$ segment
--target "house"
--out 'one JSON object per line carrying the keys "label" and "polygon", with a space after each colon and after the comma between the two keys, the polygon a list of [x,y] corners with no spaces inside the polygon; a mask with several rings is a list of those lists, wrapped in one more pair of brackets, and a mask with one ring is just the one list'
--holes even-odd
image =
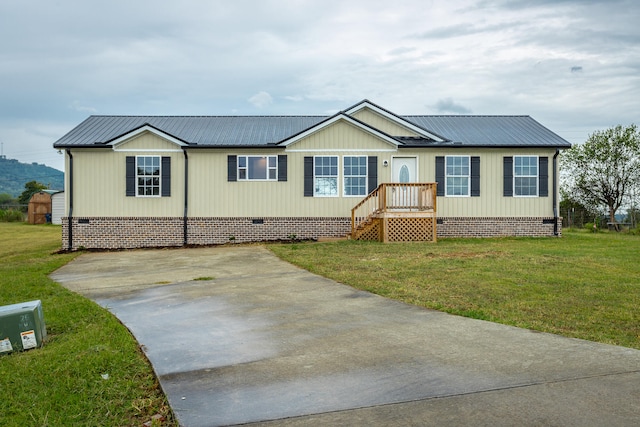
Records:
{"label": "house", "polygon": [[528,116],[400,116],[366,100],[331,116],[91,116],[53,144],[55,148],[66,151],[66,205],[62,236],[64,248],[126,248],[216,244],[287,239],[314,239],[347,235],[374,239],[391,229],[405,228],[395,240],[433,240],[437,237],[472,236],[561,236],[561,220],[558,216],[558,153],[571,144]]}

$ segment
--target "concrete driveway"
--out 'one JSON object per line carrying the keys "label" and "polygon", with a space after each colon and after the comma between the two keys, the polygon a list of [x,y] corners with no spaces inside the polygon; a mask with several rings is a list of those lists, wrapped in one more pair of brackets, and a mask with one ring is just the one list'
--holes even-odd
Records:
{"label": "concrete driveway", "polygon": [[373,426],[449,425],[498,426],[548,425],[569,426],[640,426],[640,351],[567,338],[440,313],[395,302],[319,277],[281,261],[262,246],[226,246],[211,248],[126,251],[84,254],[53,274],[51,278],[105,306],[126,324],[146,351],[181,425],[193,427],[253,423],[264,425],[307,426],[326,425]]}

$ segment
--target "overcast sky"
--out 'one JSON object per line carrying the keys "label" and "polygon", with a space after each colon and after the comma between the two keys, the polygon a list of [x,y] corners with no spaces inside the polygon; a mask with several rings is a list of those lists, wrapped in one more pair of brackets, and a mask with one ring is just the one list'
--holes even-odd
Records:
{"label": "overcast sky", "polygon": [[4,155],[25,162],[39,162],[63,170],[63,158],[51,145],[89,115],[299,115],[333,114],[365,98],[397,114],[426,114],[529,115],[570,142],[583,142],[594,130],[640,122],[640,3],[636,0],[384,0],[218,0],[114,0],[95,2],[83,0],[0,1],[0,138]]}

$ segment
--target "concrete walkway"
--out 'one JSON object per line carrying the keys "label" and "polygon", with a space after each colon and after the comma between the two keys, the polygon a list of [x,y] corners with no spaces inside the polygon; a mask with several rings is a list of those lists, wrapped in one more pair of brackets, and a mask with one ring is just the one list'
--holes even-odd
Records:
{"label": "concrete walkway", "polygon": [[243,424],[298,426],[336,425],[361,426],[548,426],[640,426],[640,351],[573,339],[444,314],[395,302],[333,282],[282,262],[261,246],[228,246],[214,248],[130,251],[85,254],[53,274],[51,278],[105,306],[128,326],[147,353],[181,425],[192,427]]}

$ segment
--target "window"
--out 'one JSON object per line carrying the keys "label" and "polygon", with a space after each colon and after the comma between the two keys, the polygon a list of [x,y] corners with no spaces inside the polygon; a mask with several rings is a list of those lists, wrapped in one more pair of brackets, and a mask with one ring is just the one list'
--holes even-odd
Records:
{"label": "window", "polygon": [[339,183],[342,179],[343,187],[343,196],[362,196],[374,190],[378,185],[378,156],[344,156],[342,177],[339,176],[339,156],[305,156],[303,169],[304,185],[304,197],[339,197]]}
{"label": "window", "polygon": [[445,163],[445,180],[446,196],[470,196],[470,156],[446,156]]}
{"label": "window", "polygon": [[513,180],[514,196],[538,196],[538,156],[514,156],[513,161]]}
{"label": "window", "polygon": [[314,158],[314,196],[321,196],[333,197],[338,196],[338,156],[318,156]]}
{"label": "window", "polygon": [[161,178],[160,156],[138,156],[136,159],[136,176],[137,188],[136,192],[137,196],[160,196]]}
{"label": "window", "polygon": [[167,156],[127,156],[125,160],[126,184],[125,196],[129,197],[171,197],[171,157]]}
{"label": "window", "polygon": [[277,180],[277,156],[237,156],[237,180]]}
{"label": "window", "polygon": [[367,156],[345,156],[343,159],[344,183],[344,196],[362,196],[367,194]]}

